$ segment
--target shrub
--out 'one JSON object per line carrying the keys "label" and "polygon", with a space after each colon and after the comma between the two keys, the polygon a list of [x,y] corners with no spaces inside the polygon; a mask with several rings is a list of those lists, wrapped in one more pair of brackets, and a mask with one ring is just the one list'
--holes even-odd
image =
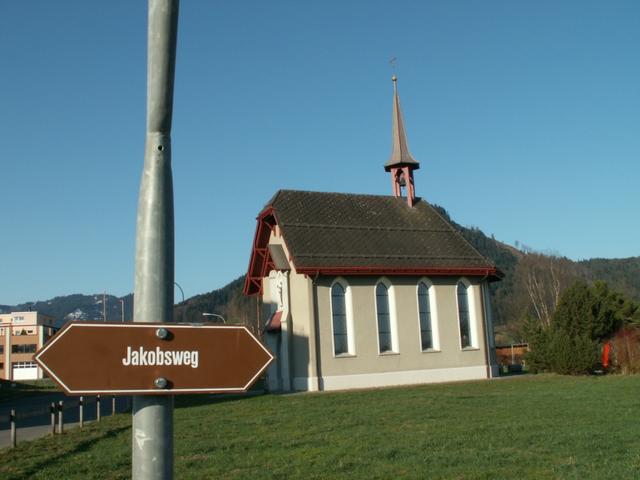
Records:
{"label": "shrub", "polygon": [[536,373],[542,372],[550,370],[549,354],[548,350],[550,330],[545,328],[531,317],[527,317],[524,323],[523,331],[529,345],[529,351],[525,356],[529,371]]}
{"label": "shrub", "polygon": [[551,334],[548,346],[549,360],[549,370],[553,371],[560,374],[571,374],[573,375],[590,373],[598,362],[599,346],[597,342],[592,340],[588,335],[571,336],[567,332],[560,329],[555,329]]}
{"label": "shrub", "polygon": [[530,350],[526,357],[530,372],[536,373],[548,371],[563,374],[586,374],[592,372],[599,360],[599,345],[597,341],[593,341],[586,335],[573,336],[561,329],[540,329],[529,343]]}

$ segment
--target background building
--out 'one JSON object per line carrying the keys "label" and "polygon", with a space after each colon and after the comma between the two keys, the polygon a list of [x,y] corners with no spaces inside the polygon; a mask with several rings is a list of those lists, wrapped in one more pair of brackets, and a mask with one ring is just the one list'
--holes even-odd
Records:
{"label": "background building", "polygon": [[33,359],[35,352],[57,331],[53,317],[37,312],[30,311],[26,312],[14,312],[7,314],[0,314],[0,378],[7,380],[30,380],[43,378],[43,372]]}

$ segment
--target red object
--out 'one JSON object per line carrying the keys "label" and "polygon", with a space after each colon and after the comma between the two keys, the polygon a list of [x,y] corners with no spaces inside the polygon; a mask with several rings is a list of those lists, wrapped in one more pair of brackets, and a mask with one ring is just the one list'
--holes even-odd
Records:
{"label": "red object", "polygon": [[422,275],[445,276],[459,275],[482,276],[498,276],[496,267],[491,268],[479,267],[452,267],[448,268],[440,267],[409,267],[405,268],[401,267],[396,268],[372,266],[368,267],[341,266],[337,267],[308,267],[298,268],[296,272],[314,276],[318,275]]}
{"label": "red object", "polygon": [[281,331],[281,327],[282,311],[276,311],[271,317],[265,329],[265,331],[270,332],[279,332]]}
{"label": "red object", "polygon": [[610,343],[606,342],[603,347],[602,358],[602,364],[604,368],[608,368],[609,364],[610,347]]}

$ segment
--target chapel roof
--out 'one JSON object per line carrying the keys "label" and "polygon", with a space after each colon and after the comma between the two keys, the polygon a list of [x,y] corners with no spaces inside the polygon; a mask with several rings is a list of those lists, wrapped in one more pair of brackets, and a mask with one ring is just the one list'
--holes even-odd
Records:
{"label": "chapel roof", "polygon": [[[258,227],[244,293],[257,293],[258,279],[264,277],[274,265],[264,244],[268,237],[260,227],[262,222],[270,227],[278,225],[296,272],[314,275],[452,275],[486,276],[493,280],[501,279],[502,273],[463,238],[461,234],[426,201],[419,199],[411,208],[403,198],[388,196],[285,190],[279,190],[258,217]],[[265,252],[261,256],[256,254],[258,248]]]}

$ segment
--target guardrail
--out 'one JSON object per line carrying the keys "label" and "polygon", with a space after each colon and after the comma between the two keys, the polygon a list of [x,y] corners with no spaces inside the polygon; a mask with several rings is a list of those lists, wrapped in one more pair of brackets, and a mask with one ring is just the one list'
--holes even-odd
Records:
{"label": "guardrail", "polygon": [[[106,399],[98,395],[94,397],[86,397],[82,396],[75,398],[71,398],[65,401],[52,402],[48,405],[35,409],[23,412],[16,409],[12,409],[6,414],[0,414],[0,425],[9,421],[10,431],[10,447],[14,448],[17,444],[18,431],[19,425],[22,421],[38,417],[46,418],[47,413],[50,415],[50,435],[62,434],[64,432],[65,418],[65,411],[68,412],[73,409],[78,409],[78,422],[71,423],[77,423],[81,429],[86,422],[85,413],[85,408],[95,403],[95,417],[97,422],[101,421],[102,415],[102,402]],[[121,397],[125,399],[121,412],[130,412],[132,403],[131,397]],[[111,415],[115,415],[117,409],[116,396],[111,396]]]}

